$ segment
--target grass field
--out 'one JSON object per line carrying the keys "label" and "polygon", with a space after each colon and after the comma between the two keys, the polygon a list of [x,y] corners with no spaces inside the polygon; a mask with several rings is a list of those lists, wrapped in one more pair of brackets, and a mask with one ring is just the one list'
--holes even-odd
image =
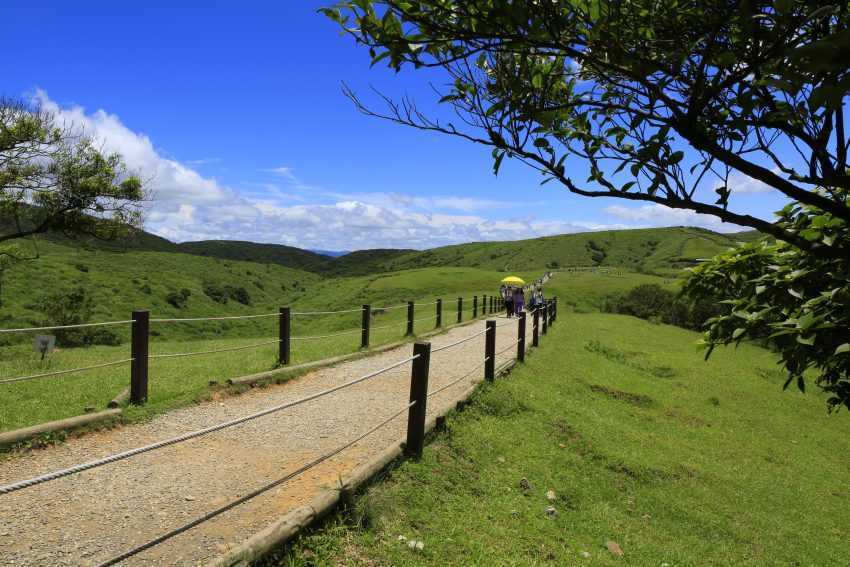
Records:
{"label": "grass field", "polygon": [[[694,347],[698,334],[623,316],[561,313],[557,324],[525,364],[491,387],[481,386],[469,410],[450,416],[448,431],[434,436],[420,461],[404,461],[356,499],[350,510],[331,517],[322,529],[308,533],[267,562],[274,565],[570,565],[845,565],[850,563],[850,492],[847,488],[848,455],[845,414],[828,416],[822,396],[781,390],[782,378],[772,353],[750,345],[719,351],[706,363]],[[411,550],[398,536],[425,542],[423,551]],[[624,555],[619,558],[606,547],[608,541],[618,544]],[[545,512],[549,505],[557,511],[553,517]],[[520,486],[525,477],[531,488]]]}
{"label": "grass field", "polygon": [[[379,310],[379,306],[399,306],[410,300],[423,303],[415,309],[415,319],[434,316],[436,297],[444,297],[443,326],[456,322],[457,296],[464,296],[464,321],[472,316],[472,295],[496,292],[501,274],[484,270],[455,268],[437,269],[432,268],[364,277],[317,280],[312,283],[311,292],[291,304],[294,312],[356,309],[366,302],[373,306],[371,345],[376,346],[401,340],[406,330],[406,308]],[[82,372],[0,385],[0,432],[81,414],[87,405],[100,409],[129,383],[129,364]],[[257,348],[189,357],[154,359],[150,361],[150,397],[146,407],[127,407],[126,419],[137,419],[190,403],[210,394],[209,381],[215,380],[222,384],[227,379],[276,368],[277,343]],[[277,338],[277,317],[238,321],[151,323],[151,355],[219,350],[273,341]],[[0,379],[85,367],[130,358],[129,342],[116,346],[59,349],[42,361],[23,335],[18,343],[0,346]],[[292,337],[311,337],[353,331],[347,335],[292,341],[292,364],[359,351],[361,312],[336,315],[293,316]],[[277,302],[249,307],[217,304],[179,311],[172,308],[153,312],[151,317],[162,318],[277,312]],[[119,309],[128,308],[127,301],[116,292],[109,312],[100,314],[105,318],[128,318]],[[160,281],[179,276],[177,268],[161,262]],[[90,276],[96,279],[107,278],[106,268],[90,262]],[[415,333],[433,330],[435,321],[426,320],[415,323]],[[144,258],[153,252],[119,254],[128,269],[133,264],[126,257]],[[192,257],[192,261],[214,263],[211,259]],[[540,272],[523,274],[532,280]],[[245,270],[258,269],[249,263]]]}

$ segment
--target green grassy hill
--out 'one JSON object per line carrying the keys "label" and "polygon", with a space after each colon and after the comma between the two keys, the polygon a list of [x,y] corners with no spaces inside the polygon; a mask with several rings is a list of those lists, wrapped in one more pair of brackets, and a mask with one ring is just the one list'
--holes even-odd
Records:
{"label": "green grassy hill", "polygon": [[500,271],[517,271],[550,268],[612,266],[667,275],[694,264],[697,259],[711,257],[740,242],[751,241],[761,236],[755,230],[727,235],[692,227],[661,228],[606,231],[569,234],[516,241],[471,243],[441,247],[429,250],[379,249],[356,251],[336,258],[289,246],[241,241],[213,240],[175,243],[140,230],[130,238],[117,242],[103,242],[90,239],[70,240],[60,234],[51,234],[40,237],[56,244],[91,250],[148,251],[184,253],[231,261],[243,261],[277,265],[331,277],[368,275],[374,273],[443,266],[469,267]]}
{"label": "green grassy hill", "polygon": [[414,267],[435,266],[466,266],[503,271],[527,270],[534,267],[615,266],[649,272],[670,273],[695,263],[698,258],[710,257],[734,245],[740,240],[734,235],[721,234],[698,228],[676,227],[664,228],[606,231],[570,234],[518,241],[474,243],[443,247],[421,252],[414,252],[380,263],[380,269],[389,271]]}
{"label": "green grassy hill", "polygon": [[276,244],[269,244],[240,241],[227,241],[212,240],[206,241],[187,242],[176,245],[176,250],[180,252],[228,260],[278,264],[291,268],[314,272],[324,271],[325,267],[333,263],[333,258],[298,248]]}

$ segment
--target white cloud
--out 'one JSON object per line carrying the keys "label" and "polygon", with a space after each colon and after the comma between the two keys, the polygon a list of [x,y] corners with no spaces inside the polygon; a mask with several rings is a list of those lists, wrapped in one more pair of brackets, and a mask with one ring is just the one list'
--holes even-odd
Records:
{"label": "white cloud", "polygon": [[[734,172],[729,176],[727,184],[733,194],[746,194],[767,193],[775,190],[774,188],[759,180],[750,177],[739,172]],[[723,184],[718,182],[714,187],[715,190]],[[779,173],[779,168],[773,170],[774,173]]]}
{"label": "white cloud", "polygon": [[718,218],[711,215],[700,214],[689,210],[675,209],[658,204],[648,204],[636,207],[628,207],[620,205],[607,206],[603,211],[607,214],[633,223],[638,223],[637,227],[633,224],[630,228],[647,227],[674,226],[697,226],[721,232],[736,232],[742,230],[740,226],[733,224],[725,223]]}
{"label": "white cloud", "polygon": [[[202,175],[187,164],[163,156],[145,134],[132,131],[115,115],[99,110],[90,113],[79,107],[61,107],[40,90],[36,96],[42,106],[56,114],[59,119],[82,128],[101,142],[105,150],[121,153],[130,169],[147,179],[154,194],[146,219],[146,229],[174,241],[225,239],[280,243],[304,248],[348,250],[370,248],[424,248],[472,241],[520,239],[578,231],[625,228],[623,224],[541,221],[530,218],[491,220],[484,218],[490,210],[517,206],[514,202],[460,197],[423,197],[392,193],[337,194],[305,185],[298,181],[290,167],[274,167],[272,172],[284,178],[284,188],[273,184],[248,184],[239,190],[224,185],[214,178]],[[328,202],[314,203],[320,197]]]}
{"label": "white cloud", "polygon": [[290,167],[284,166],[279,167],[271,168],[260,170],[263,171],[273,173],[284,178],[293,183],[298,183],[298,180],[294,174],[294,169]]}

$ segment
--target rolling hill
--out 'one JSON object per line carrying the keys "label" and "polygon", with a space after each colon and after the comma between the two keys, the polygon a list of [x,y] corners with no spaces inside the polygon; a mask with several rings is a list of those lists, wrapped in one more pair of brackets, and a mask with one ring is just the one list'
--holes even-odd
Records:
{"label": "rolling hill", "polygon": [[751,234],[744,232],[744,238],[691,227],[662,228],[606,231],[569,234],[517,241],[470,243],[405,254],[387,260],[379,261],[376,270],[389,271],[430,266],[464,266],[503,271],[520,271],[540,267],[557,268],[581,266],[618,266],[638,271],[671,274],[695,263],[699,259],[713,256],[743,240],[752,240]]}

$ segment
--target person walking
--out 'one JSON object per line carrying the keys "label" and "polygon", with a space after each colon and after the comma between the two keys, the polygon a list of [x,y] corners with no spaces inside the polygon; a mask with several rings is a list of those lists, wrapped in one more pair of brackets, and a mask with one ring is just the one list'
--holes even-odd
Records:
{"label": "person walking", "polygon": [[523,310],[524,306],[524,295],[522,287],[515,288],[515,291],[513,296],[514,312],[518,317]]}
{"label": "person walking", "polygon": [[506,287],[505,292],[505,304],[506,314],[509,319],[513,316],[514,308],[514,295],[512,287]]}

